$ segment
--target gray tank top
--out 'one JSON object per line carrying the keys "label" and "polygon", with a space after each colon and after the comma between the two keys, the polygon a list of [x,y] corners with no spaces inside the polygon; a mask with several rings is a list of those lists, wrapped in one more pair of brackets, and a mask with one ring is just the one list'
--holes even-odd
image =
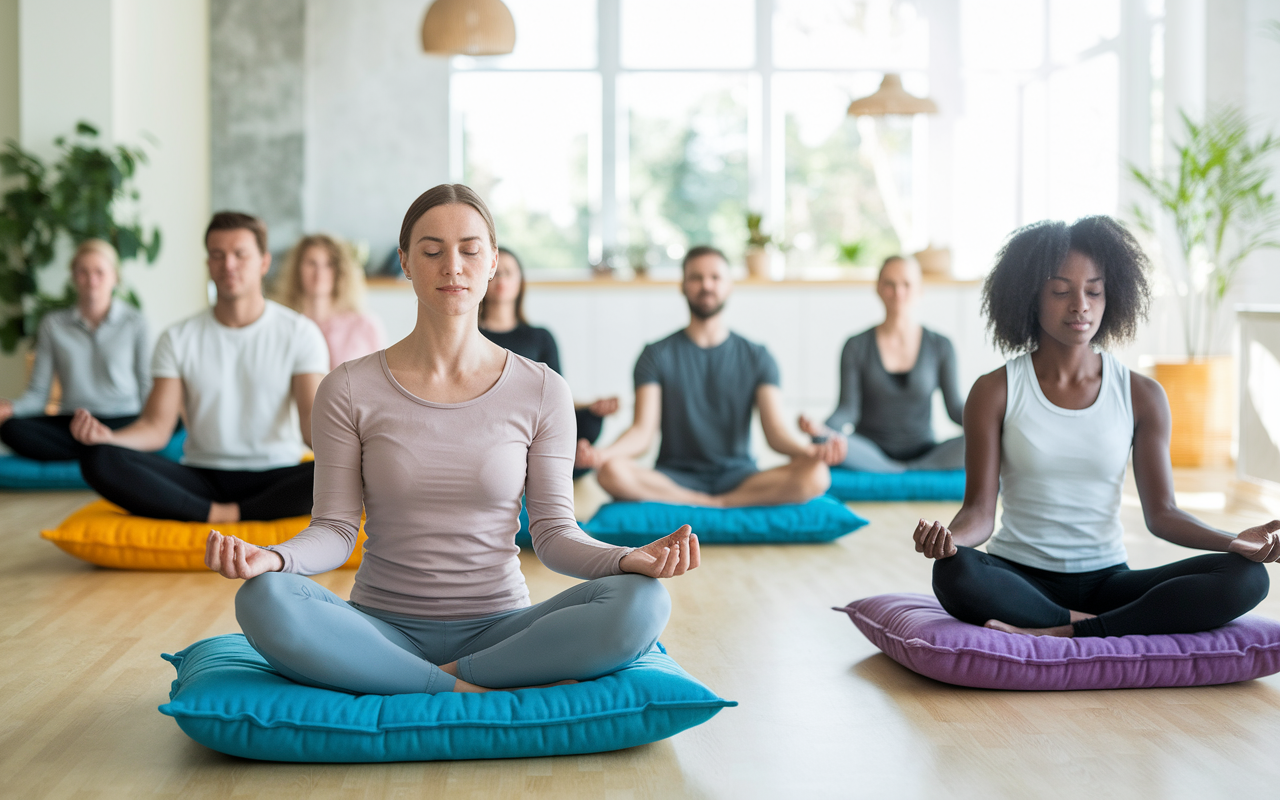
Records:
{"label": "gray tank top", "polygon": [[1001,444],[1000,488],[1003,508],[1000,528],[988,544],[987,552],[1027,566],[1063,573],[1088,572],[1124,563],[1127,559],[1120,516],[1121,492],[1134,432],[1129,370],[1108,353],[1102,353],[1103,365],[1102,384],[1096,401],[1086,409],[1063,409],[1047,400],[1035,375],[1029,353],[1006,363],[1007,401]]}

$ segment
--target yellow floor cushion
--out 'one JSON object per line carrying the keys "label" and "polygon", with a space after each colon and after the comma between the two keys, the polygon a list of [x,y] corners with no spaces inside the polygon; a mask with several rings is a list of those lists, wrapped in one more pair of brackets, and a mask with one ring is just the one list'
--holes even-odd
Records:
{"label": "yellow floor cushion", "polygon": [[[128,569],[173,570],[203,570],[206,542],[210,528],[215,527],[221,532],[258,545],[280,544],[309,526],[310,517],[302,516],[269,521],[245,521],[234,523],[185,522],[132,516],[106,500],[98,500],[75,512],[54,529],[42,531],[41,535],[69,554],[99,566]],[[342,568],[356,568],[360,564],[365,537],[362,521],[359,539],[354,552]]]}

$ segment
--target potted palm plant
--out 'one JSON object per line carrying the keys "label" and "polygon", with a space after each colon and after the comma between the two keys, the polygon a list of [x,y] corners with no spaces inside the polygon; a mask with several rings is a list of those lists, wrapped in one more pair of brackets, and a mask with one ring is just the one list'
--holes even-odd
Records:
{"label": "potted palm plant", "polygon": [[1173,422],[1171,454],[1175,465],[1192,466],[1222,463],[1229,459],[1232,373],[1230,357],[1219,355],[1216,349],[1224,325],[1222,305],[1247,257],[1261,248],[1280,246],[1280,209],[1267,185],[1271,176],[1270,159],[1280,144],[1273,135],[1254,136],[1249,119],[1238,109],[1224,108],[1211,112],[1201,124],[1182,114],[1186,141],[1175,146],[1175,159],[1166,172],[1144,171],[1130,164],[1130,174],[1154,201],[1155,216],[1136,204],[1133,213],[1139,227],[1154,235],[1163,220],[1171,224],[1178,243],[1179,257],[1163,259],[1183,325],[1185,359],[1157,362],[1156,377],[1169,395]]}

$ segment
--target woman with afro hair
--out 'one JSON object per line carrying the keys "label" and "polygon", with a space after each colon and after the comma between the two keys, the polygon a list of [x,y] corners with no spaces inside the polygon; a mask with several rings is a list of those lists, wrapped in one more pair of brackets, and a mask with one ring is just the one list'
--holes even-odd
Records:
{"label": "woman with afro hair", "polygon": [[[963,506],[948,526],[921,519],[913,535],[916,550],[934,561],[932,585],[942,606],[960,620],[1012,633],[1071,637],[1198,632],[1221,626],[1255,607],[1267,595],[1269,580],[1263,563],[1280,560],[1280,520],[1232,534],[1210,527],[1177,507],[1169,457],[1170,409],[1161,385],[1124,367],[1106,348],[1131,340],[1148,307],[1147,259],[1130,233],[1109,217],[1094,215],[1069,225],[1054,221],[1036,223],[1012,234],[984,285],[984,310],[994,342],[1013,359],[974,383],[964,411],[967,482]],[[1146,525],[1155,536],[1185,547],[1212,552],[1151,569],[1129,569],[1119,514],[1123,480],[1130,453]],[[1004,503],[1000,528],[994,532],[998,494]]]}

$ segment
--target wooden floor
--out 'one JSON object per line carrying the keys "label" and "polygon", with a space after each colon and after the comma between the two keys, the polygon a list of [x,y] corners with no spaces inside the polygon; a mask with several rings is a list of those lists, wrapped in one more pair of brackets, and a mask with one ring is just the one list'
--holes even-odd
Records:
{"label": "wooden floor", "polygon": [[[919,516],[950,518],[954,504],[870,504],[856,507],[873,524],[833,545],[707,548],[701,570],[669,584],[675,608],[663,641],[676,659],[721,695],[741,702],[700,727],[653,745],[594,756],[483,762],[313,766],[251,762],[220,755],[195,744],[155,708],[165,701],[173,670],[158,657],[206,636],[237,631],[231,603],[237,584],[211,574],[133,573],[95,569],[66,556],[36,534],[91,498],[87,493],[5,494],[0,502],[0,797],[240,798],[527,797],[671,798],[675,797],[1134,798],[1275,797],[1280,791],[1280,676],[1238,685],[1197,689],[1056,693],[1012,693],[959,689],[923,679],[887,660],[832,606],[879,592],[929,590],[929,564],[909,547],[909,531]],[[1124,507],[1132,565],[1149,567],[1186,553],[1143,533],[1135,500]],[[1226,477],[1186,473],[1178,478],[1193,503],[1215,505]],[[572,583],[527,557],[524,567],[536,602]],[[1201,515],[1227,529],[1257,523],[1261,514],[1243,515],[1229,506]],[[318,579],[345,595],[353,574],[339,571]],[[1280,619],[1280,590],[1259,611]]]}

